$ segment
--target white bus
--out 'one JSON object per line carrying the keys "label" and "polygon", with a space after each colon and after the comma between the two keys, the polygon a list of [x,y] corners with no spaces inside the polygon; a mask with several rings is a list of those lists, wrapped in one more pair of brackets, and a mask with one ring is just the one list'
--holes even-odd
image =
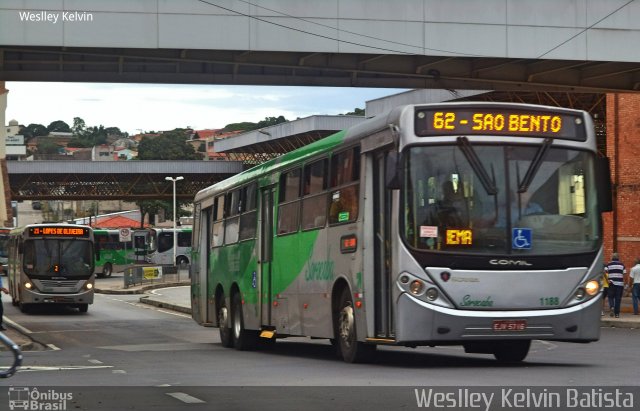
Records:
{"label": "white bus", "polygon": [[10,234],[8,264],[8,286],[13,304],[19,306],[22,312],[27,312],[31,306],[39,304],[63,304],[78,308],[82,312],[87,312],[89,304],[93,304],[94,294],[94,240],[92,228],[86,226],[67,224],[34,224],[12,230]]}
{"label": "white bus", "polygon": [[611,192],[608,162],[597,154],[593,123],[587,112],[552,107],[499,103],[464,103],[403,106],[268,162],[200,191],[195,198],[194,249],[191,267],[193,318],[200,324],[218,326],[223,346],[249,349],[260,341],[293,335],[331,339],[347,362],[367,361],[374,353],[377,345],[428,346],[459,344],[468,352],[493,354],[499,361],[520,362],[527,356],[532,339],[587,343],[600,339],[599,281],[602,270],[602,211],[611,210]]}
{"label": "white bus", "polygon": [[190,260],[192,239],[192,227],[179,227],[174,232],[173,228],[149,228],[149,246],[146,258],[147,263],[162,265],[174,265],[174,235],[177,241],[177,247],[175,251],[175,265],[189,264]]}

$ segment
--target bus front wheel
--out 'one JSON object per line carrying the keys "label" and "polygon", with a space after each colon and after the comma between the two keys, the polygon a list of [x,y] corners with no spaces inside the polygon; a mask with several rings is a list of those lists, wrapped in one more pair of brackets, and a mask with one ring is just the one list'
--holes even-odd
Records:
{"label": "bus front wheel", "polygon": [[351,363],[367,362],[373,359],[376,349],[376,345],[370,344],[366,344],[357,340],[354,307],[353,300],[348,288],[345,288],[342,293],[335,320],[336,329],[335,332],[335,337],[340,352],[344,361]]}
{"label": "bus front wheel", "polygon": [[532,340],[516,340],[514,341],[501,341],[496,343],[493,354],[496,359],[500,362],[507,363],[515,363],[523,361],[528,354]]}
{"label": "bus front wheel", "polygon": [[102,277],[111,277],[113,268],[112,269],[112,265],[109,263],[107,263],[103,266]]}
{"label": "bus front wheel", "polygon": [[80,313],[87,313],[89,305],[87,304],[80,304],[76,307],[78,307]]}
{"label": "bus front wheel", "polygon": [[242,304],[239,291],[233,295],[232,310],[232,332],[233,342],[236,349],[243,351],[255,349],[258,341],[258,331],[245,329],[242,310]]}

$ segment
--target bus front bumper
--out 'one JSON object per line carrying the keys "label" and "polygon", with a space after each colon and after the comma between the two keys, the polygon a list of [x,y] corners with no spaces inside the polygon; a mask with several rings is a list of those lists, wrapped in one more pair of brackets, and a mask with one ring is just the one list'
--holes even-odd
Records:
{"label": "bus front bumper", "polygon": [[506,339],[522,340],[531,339],[582,342],[598,341],[600,334],[600,298],[596,297],[575,306],[559,309],[507,311],[477,311],[452,309],[428,304],[405,293],[399,297],[396,315],[396,340],[397,344],[416,345],[436,345],[442,343]]}
{"label": "bus front bumper", "polygon": [[59,304],[92,304],[94,299],[94,294],[93,290],[89,290],[76,293],[65,293],[49,294],[31,290],[21,289],[20,302],[24,304],[56,303]]}

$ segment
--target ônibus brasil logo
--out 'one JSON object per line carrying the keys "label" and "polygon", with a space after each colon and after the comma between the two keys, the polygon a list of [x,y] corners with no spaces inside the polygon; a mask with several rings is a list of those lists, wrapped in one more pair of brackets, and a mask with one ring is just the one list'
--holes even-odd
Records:
{"label": "\u00f4nibus brasil logo", "polygon": [[41,411],[65,411],[73,399],[73,394],[68,392],[60,392],[52,389],[40,390],[38,388],[20,387],[10,387],[8,392],[9,404],[9,410],[16,410]]}

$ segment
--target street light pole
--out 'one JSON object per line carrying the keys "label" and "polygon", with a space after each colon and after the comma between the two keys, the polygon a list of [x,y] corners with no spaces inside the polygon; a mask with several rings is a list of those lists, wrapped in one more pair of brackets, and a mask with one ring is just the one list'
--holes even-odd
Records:
{"label": "street light pole", "polygon": [[174,178],[170,177],[165,177],[165,180],[172,182],[173,188],[173,265],[176,266],[177,250],[177,238],[176,217],[176,207],[177,209],[176,202],[177,204],[176,195],[176,182],[182,180],[183,180],[183,176],[178,176]]}

